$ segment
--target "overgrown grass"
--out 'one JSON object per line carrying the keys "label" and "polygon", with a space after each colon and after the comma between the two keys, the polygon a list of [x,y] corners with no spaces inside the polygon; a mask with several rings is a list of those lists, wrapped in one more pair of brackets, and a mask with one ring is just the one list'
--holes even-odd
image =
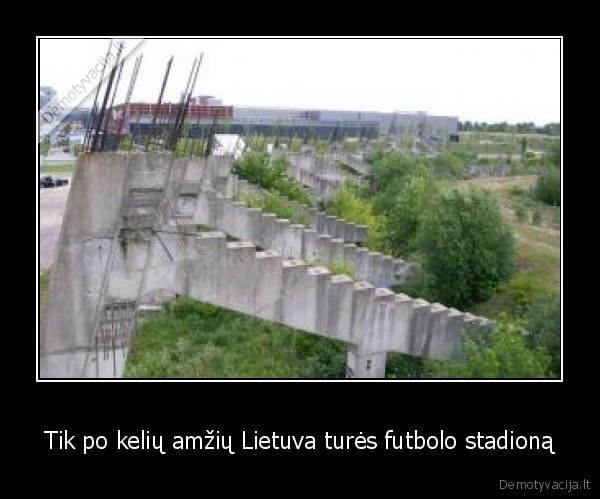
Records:
{"label": "overgrown grass", "polygon": [[279,196],[274,193],[268,192],[261,196],[255,195],[243,195],[239,196],[240,200],[247,203],[251,207],[261,208],[266,213],[274,213],[279,219],[289,219],[292,223],[301,224],[308,228],[310,221],[308,215],[304,213],[298,213]]}
{"label": "overgrown grass", "polygon": [[286,158],[282,157],[271,160],[268,155],[260,153],[247,153],[236,161],[232,171],[244,179],[263,188],[304,204],[312,205],[314,202],[310,195],[304,188],[302,184],[289,176],[287,172],[288,162]]}
{"label": "overgrown grass", "polygon": [[40,173],[43,174],[60,173],[64,173],[73,172],[75,168],[75,162],[70,163],[64,163],[54,164],[40,165]]}
{"label": "overgrown grass", "polygon": [[[499,179],[493,181],[485,181],[489,187],[493,187],[505,209],[505,217],[511,224],[516,238],[516,271],[509,280],[501,285],[490,299],[473,307],[471,312],[489,317],[494,317],[503,311],[515,315],[520,316],[528,306],[541,300],[560,299],[560,230],[560,210],[556,207],[546,206],[532,196],[529,186],[533,182],[531,177]],[[527,218],[521,221],[514,213],[515,208],[527,210]],[[536,211],[541,219],[537,222],[542,226],[532,225],[529,220]]]}
{"label": "overgrown grass", "polygon": [[[180,299],[169,304],[163,312],[143,318],[138,325],[136,334],[129,353],[124,374],[125,378],[345,378],[346,347],[343,343],[323,337],[316,336],[218,307],[187,299]],[[421,358],[392,353],[387,357],[386,378],[418,378],[427,376],[427,366]]]}
{"label": "overgrown grass", "polygon": [[356,186],[346,183],[342,188],[338,189],[333,197],[325,204],[324,208],[327,213],[359,225],[363,225],[368,228],[365,246],[374,251],[380,251],[385,252],[382,230],[383,222],[383,218],[374,215],[372,201],[358,196]]}
{"label": "overgrown grass", "polygon": [[127,360],[124,376],[131,378],[343,378],[345,374],[346,350],[342,343],[326,338],[318,337],[225,309],[183,298],[170,304],[164,312],[141,320]]}

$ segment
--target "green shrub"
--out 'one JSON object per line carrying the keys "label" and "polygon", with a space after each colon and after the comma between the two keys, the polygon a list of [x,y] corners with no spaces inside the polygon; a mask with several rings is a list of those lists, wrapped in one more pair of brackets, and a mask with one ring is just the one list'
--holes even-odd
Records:
{"label": "green shrub", "polygon": [[556,206],[560,206],[561,188],[561,180],[560,171],[553,167],[548,167],[539,175],[535,191],[537,199],[547,204]]}
{"label": "green shrub", "polygon": [[552,222],[555,224],[560,224],[561,222],[561,211],[560,207],[554,207],[552,210]]}
{"label": "green shrub", "polygon": [[383,218],[374,216],[372,204],[369,200],[359,197],[356,187],[352,184],[347,183],[336,191],[334,195],[324,206],[324,210],[331,215],[341,218],[358,225],[364,225],[368,227],[366,246],[372,250],[377,251],[382,251],[384,242],[382,235],[382,230]]}
{"label": "green shrub", "polygon": [[423,259],[423,268],[428,294],[427,299],[438,301],[448,306],[464,308],[489,298],[496,288],[498,284],[509,277],[513,269],[514,242],[510,228],[504,221],[497,201],[490,191],[482,190],[472,190],[465,193],[454,189],[441,193],[433,200],[424,214],[417,235],[417,243]]}
{"label": "green shrub", "polygon": [[354,269],[346,263],[342,261],[335,261],[327,263],[327,266],[331,273],[335,275],[346,275],[352,278],[355,278]]}
{"label": "green shrub", "polygon": [[265,194],[259,196],[255,195],[246,195],[240,196],[240,199],[252,207],[260,208],[266,213],[273,213],[280,219],[287,219],[294,223],[301,224],[308,227],[310,222],[308,215],[296,212],[289,204],[277,194],[270,192],[265,192]]}
{"label": "green shrub", "polygon": [[432,160],[431,167],[432,172],[437,178],[448,179],[458,179],[466,177],[463,167],[462,161],[457,157],[451,153],[446,152],[438,155]]}
{"label": "green shrub", "polygon": [[429,175],[416,175],[408,178],[404,185],[395,196],[387,217],[384,218],[383,231],[386,247],[394,257],[405,257],[417,249],[416,236],[422,216],[427,209],[438,191],[438,186]]}
{"label": "green shrub", "polygon": [[560,301],[556,298],[549,297],[537,301],[530,305],[524,315],[526,323],[526,327],[529,332],[528,341],[533,348],[542,347],[546,349],[550,355],[549,373],[549,377],[560,377],[561,351],[561,318]]}
{"label": "green shrub", "polygon": [[437,361],[425,360],[426,373],[424,377],[443,378],[543,378],[549,377],[550,358],[545,348],[536,347],[530,348],[521,333],[521,327],[517,324],[513,323],[505,317],[500,319],[492,328],[490,332],[483,331],[479,328],[473,328],[464,332],[461,339],[461,345],[453,360]]}
{"label": "green shrub", "polygon": [[403,354],[390,352],[387,356],[386,363],[386,378],[397,378],[402,379],[421,378],[425,372],[424,359]]}
{"label": "green shrub", "polygon": [[285,157],[280,157],[271,161],[268,155],[263,153],[246,153],[234,165],[233,171],[239,176],[254,184],[258,185],[268,190],[276,192],[281,195],[305,204],[312,204],[312,199],[300,183],[288,176],[287,171],[288,163]]}
{"label": "green shrub", "polygon": [[522,222],[527,220],[526,219],[528,218],[528,214],[526,209],[524,205],[520,203],[514,206],[514,210],[515,216],[518,220]]}
{"label": "green shrub", "polygon": [[542,212],[540,208],[536,207],[533,212],[532,215],[532,223],[537,226],[541,225],[542,221]]}
{"label": "green shrub", "polygon": [[525,197],[527,194],[527,192],[523,187],[516,185],[512,186],[509,190],[509,194],[512,196],[519,197]]}

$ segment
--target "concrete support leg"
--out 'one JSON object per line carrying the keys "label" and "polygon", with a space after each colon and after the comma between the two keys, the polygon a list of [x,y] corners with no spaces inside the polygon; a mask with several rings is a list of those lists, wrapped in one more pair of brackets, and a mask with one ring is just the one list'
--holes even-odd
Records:
{"label": "concrete support leg", "polygon": [[385,370],[387,353],[367,353],[359,346],[350,346],[348,350],[347,359],[346,378],[385,378]]}

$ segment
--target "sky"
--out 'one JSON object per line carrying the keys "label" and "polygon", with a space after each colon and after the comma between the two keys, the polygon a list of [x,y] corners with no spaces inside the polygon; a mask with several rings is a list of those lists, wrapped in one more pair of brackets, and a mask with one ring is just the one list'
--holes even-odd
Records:
{"label": "sky", "polygon": [[[431,115],[457,116],[462,121],[510,122],[534,122],[538,125],[561,120],[561,39],[523,39],[145,39],[126,60],[116,102],[123,102],[136,56],[143,52],[144,56],[131,102],[156,102],[168,59],[173,54],[175,58],[165,93],[165,101],[177,102],[186,84],[194,57],[203,52],[204,56],[194,95],[212,95],[222,99],[225,105],[256,106],[391,112],[396,111],[424,111]],[[109,39],[39,39],[39,84],[67,90],[83,78],[107,51]],[[93,92],[83,103],[89,107],[93,101]]]}

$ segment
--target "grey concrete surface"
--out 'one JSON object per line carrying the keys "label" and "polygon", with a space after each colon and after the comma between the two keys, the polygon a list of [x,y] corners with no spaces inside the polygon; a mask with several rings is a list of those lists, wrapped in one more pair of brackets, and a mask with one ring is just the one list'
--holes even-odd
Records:
{"label": "grey concrete surface", "polygon": [[39,208],[40,266],[42,270],[47,270],[52,266],[55,256],[69,191],[71,186],[71,173],[66,173],[59,176],[70,178],[68,185],[55,188],[45,188],[39,190]]}

